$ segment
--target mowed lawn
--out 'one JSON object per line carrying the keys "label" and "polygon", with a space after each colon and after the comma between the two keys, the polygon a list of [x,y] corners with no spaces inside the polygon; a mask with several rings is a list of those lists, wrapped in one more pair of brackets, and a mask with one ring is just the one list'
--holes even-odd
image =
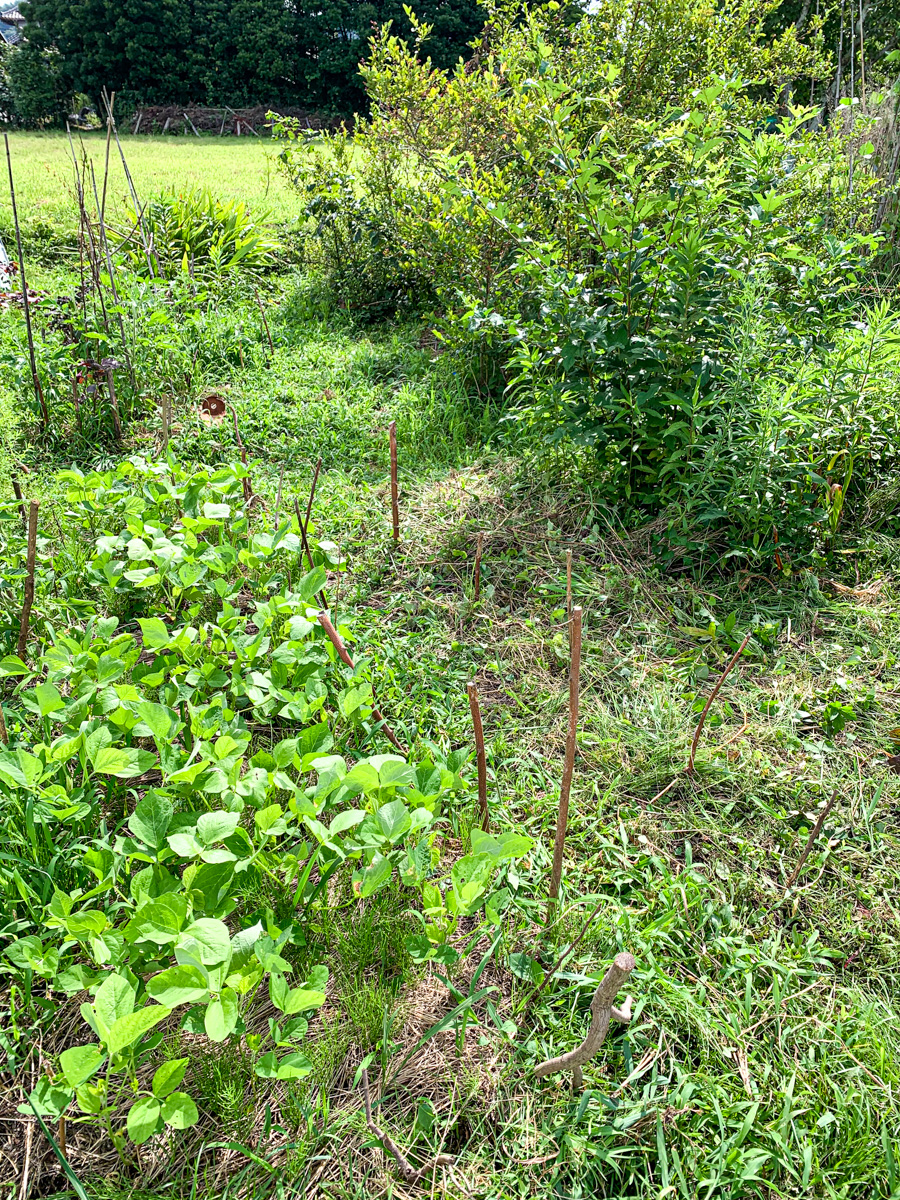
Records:
{"label": "mowed lawn", "polygon": [[[142,201],[164,189],[209,188],[219,199],[241,199],[255,212],[267,211],[276,225],[296,215],[297,200],[279,174],[275,160],[279,144],[266,137],[195,137],[151,135],[140,136],[119,135],[138,196]],[[78,227],[72,152],[65,132],[15,132],[8,135],[20,218],[30,229],[41,222],[63,230]],[[125,216],[129,188],[115,141],[110,146],[106,209],[113,223]],[[98,191],[102,192],[106,157],[106,131],[72,135],[77,156],[85,154],[93,165]],[[4,227],[11,219],[8,188],[0,187],[0,211]]]}

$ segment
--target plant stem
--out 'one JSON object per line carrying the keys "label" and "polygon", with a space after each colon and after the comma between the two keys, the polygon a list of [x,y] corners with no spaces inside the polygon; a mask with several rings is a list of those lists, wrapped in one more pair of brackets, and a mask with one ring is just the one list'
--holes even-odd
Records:
{"label": "plant stem", "polygon": [[694,767],[695,754],[701,733],[709,710],[722,685],[742,653],[752,635],[752,631],[747,633],[739,647],[725,668],[706,702],[698,722],[692,741],[687,768],[687,773],[693,773]]}

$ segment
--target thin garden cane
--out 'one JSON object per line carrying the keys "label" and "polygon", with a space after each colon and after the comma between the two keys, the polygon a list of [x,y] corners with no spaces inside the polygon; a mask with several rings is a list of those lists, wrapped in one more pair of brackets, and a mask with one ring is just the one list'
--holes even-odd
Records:
{"label": "thin garden cane", "polygon": [[49,413],[37,370],[25,264],[18,216],[8,135],[4,134],[9,180],[12,211],[16,236],[18,259],[30,363],[33,386],[40,410],[44,429],[49,427]]}
{"label": "thin garden cane", "polygon": [[[351,670],[355,669],[354,664],[338,632],[326,612],[322,611],[318,613],[318,619],[323,629],[327,634],[340,658]],[[406,756],[407,752],[391,729],[382,713],[378,708],[373,706],[372,714],[382,727],[385,734],[388,739],[402,755]]]}
{"label": "thin garden cane", "polygon": [[30,503],[29,514],[25,587],[24,598],[17,649],[18,657],[24,661],[27,646],[30,618],[34,599],[37,529],[39,503],[33,499]]}
{"label": "thin garden cane", "polygon": [[[311,553],[306,530],[306,525],[301,517],[298,500],[295,496],[294,501],[295,514],[297,518],[301,540],[301,547],[306,556],[310,571],[313,571],[315,565]],[[327,598],[323,587],[317,594],[316,598],[323,609],[327,606]]]}
{"label": "thin garden cane", "polygon": [[567,577],[566,594],[566,613],[567,619],[571,619],[572,609],[572,549],[566,551],[566,573]]}
{"label": "thin garden cane", "polygon": [[737,662],[752,635],[752,630],[746,635],[735,653],[725,668],[706,702],[702,711],[692,740],[687,768],[687,773],[692,774],[694,770],[695,755],[700,736],[709,710],[715,698],[727,677]]}
{"label": "thin garden cane", "polygon": [[565,1054],[544,1062],[535,1068],[535,1077],[540,1078],[564,1070],[571,1070],[573,1074],[573,1087],[579,1091],[583,1086],[583,1067],[598,1051],[607,1033],[611,1018],[626,1024],[631,1020],[632,996],[628,996],[620,1009],[614,1006],[615,999],[636,965],[634,957],[630,953],[620,952],[615,958],[604,975],[594,994],[591,1004],[592,1021],[587,1034],[580,1046]]}
{"label": "thin garden cane", "polygon": [[839,793],[835,790],[819,815],[810,833],[803,851],[795,868],[785,884],[783,898],[784,899],[798,878],[812,849],[825,821],[837,799]]}
{"label": "thin garden cane", "polygon": [[396,433],[396,421],[391,421],[389,427],[390,458],[391,492],[393,539],[395,543],[399,542],[400,536],[399,509],[398,466],[397,440]]}
{"label": "thin garden cane", "polygon": [[568,822],[569,803],[574,766],[579,710],[579,693],[582,644],[582,607],[576,606],[572,611],[569,626],[570,634],[569,715],[564,767],[561,788],[549,894],[551,913],[555,906],[561,882],[563,854]]}
{"label": "thin garden cane", "polygon": [[474,566],[474,602],[480,601],[481,577],[481,565],[484,535],[483,532],[479,532],[477,536],[475,561]]}
{"label": "thin garden cane", "polygon": [[477,688],[475,681],[467,683],[467,691],[474,730],[478,781],[478,798],[483,830],[488,833],[490,829],[489,811],[487,797],[487,777],[484,735]]}
{"label": "thin garden cane", "polygon": [[153,252],[152,241],[148,235],[143,218],[143,210],[139,202],[138,197],[119,136],[111,105],[104,89],[104,102],[107,112],[107,116],[116,142],[135,212],[137,216],[142,238],[143,247],[146,258],[151,279],[162,275],[157,257]]}

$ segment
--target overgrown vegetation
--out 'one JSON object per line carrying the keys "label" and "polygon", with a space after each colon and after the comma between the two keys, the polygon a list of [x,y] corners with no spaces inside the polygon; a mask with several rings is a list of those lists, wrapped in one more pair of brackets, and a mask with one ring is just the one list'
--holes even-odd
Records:
{"label": "overgrown vegetation", "polygon": [[[627,34],[629,8],[607,5],[580,23],[554,5],[532,15],[498,10],[469,67],[446,82],[383,31],[366,68],[375,114],[354,136],[308,146],[289,128],[280,165],[302,196],[300,236],[234,190],[212,177],[195,189],[143,176],[135,199],[76,147],[67,215],[27,247],[36,383],[20,295],[2,313],[4,468],[25,495],[0,502],[0,995],[0,1044],[7,1070],[0,1182],[12,1196],[184,1197],[409,1195],[891,1199],[900,1193],[896,978],[898,974],[897,671],[897,332],[882,126],[771,110],[785,76],[819,86],[832,68],[814,29],[766,40],[749,7],[727,12],[677,3]],[[567,1074],[535,1078],[535,1066],[582,1043],[597,982],[620,951],[635,955],[629,1023],[614,1026],[574,1093]],[[567,728],[570,602],[584,610],[577,750],[559,902],[547,904]],[[486,734],[483,796],[466,685],[474,680]],[[390,423],[399,456],[399,537],[392,536]],[[670,29],[689,18],[697,37],[671,45]]]}

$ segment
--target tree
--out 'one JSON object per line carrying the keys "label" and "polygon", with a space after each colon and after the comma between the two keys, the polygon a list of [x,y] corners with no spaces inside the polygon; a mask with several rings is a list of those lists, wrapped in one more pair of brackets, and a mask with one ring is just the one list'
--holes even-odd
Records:
{"label": "tree", "polygon": [[63,79],[61,57],[55,49],[41,46],[39,41],[27,40],[18,47],[7,49],[2,60],[11,118],[29,128],[34,128],[59,119],[66,113],[69,96]]}

